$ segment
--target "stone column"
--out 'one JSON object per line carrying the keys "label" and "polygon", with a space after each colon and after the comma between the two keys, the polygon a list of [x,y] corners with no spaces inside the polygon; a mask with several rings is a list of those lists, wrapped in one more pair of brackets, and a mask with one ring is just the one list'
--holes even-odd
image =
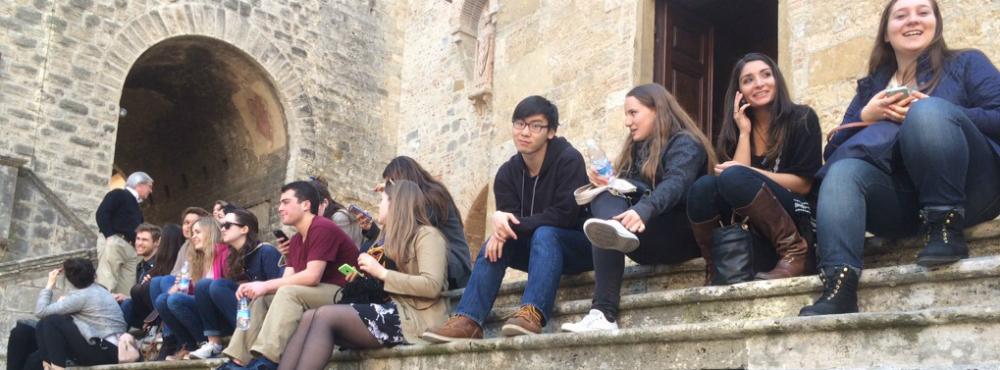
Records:
{"label": "stone column", "polygon": [[15,199],[14,198],[18,176],[19,168],[25,164],[25,160],[0,155],[0,258],[4,255],[8,246],[8,241]]}

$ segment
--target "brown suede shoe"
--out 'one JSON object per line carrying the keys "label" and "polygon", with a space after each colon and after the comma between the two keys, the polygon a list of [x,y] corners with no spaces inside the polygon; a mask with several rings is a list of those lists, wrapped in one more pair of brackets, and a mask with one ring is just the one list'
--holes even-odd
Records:
{"label": "brown suede shoe", "polygon": [[476,339],[482,339],[484,335],[481,326],[471,319],[465,316],[459,315],[453,315],[443,324],[437,328],[426,330],[419,338],[431,343],[446,343],[459,340]]}
{"label": "brown suede shoe", "polygon": [[531,305],[524,305],[511,317],[506,321],[501,330],[502,335],[509,337],[523,335],[527,335],[540,334],[544,325],[542,312],[537,308]]}

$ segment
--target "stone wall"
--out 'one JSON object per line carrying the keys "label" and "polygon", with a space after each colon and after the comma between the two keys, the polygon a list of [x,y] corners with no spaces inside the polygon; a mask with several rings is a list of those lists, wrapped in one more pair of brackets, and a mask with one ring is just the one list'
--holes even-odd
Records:
{"label": "stone wall", "polygon": [[398,89],[398,67],[391,48],[398,38],[391,7],[384,2],[343,0],[310,2],[252,0],[156,1],[82,0],[63,1],[21,0],[0,3],[0,79],[4,93],[0,101],[0,124],[6,131],[0,139],[0,153],[28,160],[28,166],[69,205],[80,219],[93,226],[93,212],[106,190],[112,170],[119,109],[118,105],[127,74],[140,55],[158,42],[177,36],[203,36],[226,42],[250,56],[273,83],[287,122],[288,151],[286,180],[318,173],[328,178],[339,196],[369,201],[369,184],[347,178],[378,179],[377,171],[393,151],[381,132],[394,127],[396,95],[389,92]]}

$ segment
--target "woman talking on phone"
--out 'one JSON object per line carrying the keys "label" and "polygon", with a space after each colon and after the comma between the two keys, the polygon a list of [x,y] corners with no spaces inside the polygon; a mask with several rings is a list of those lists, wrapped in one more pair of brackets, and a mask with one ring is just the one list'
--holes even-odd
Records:
{"label": "woman talking on phone", "polygon": [[[981,51],[948,49],[944,39],[941,12],[935,0],[892,0],[884,8],[868,66],[869,75],[858,82],[857,92],[843,119],[844,124],[859,122],[893,122],[899,127],[883,164],[882,160],[847,158],[828,163],[829,169],[820,187],[817,220],[818,244],[823,292],[813,305],[803,308],[799,315],[818,315],[857,312],[857,287],[862,264],[865,231],[893,238],[920,234],[926,242],[917,259],[917,264],[928,267],[950,263],[969,256],[963,233],[964,228],[995,218],[1000,212],[1000,122],[1000,73]],[[837,131],[828,148],[858,143],[872,127],[860,128]]]}
{"label": "woman talking on phone", "polygon": [[[417,183],[406,180],[397,180],[386,185],[379,210],[379,222],[384,225],[384,257],[395,262],[398,271],[387,269],[368,253],[362,253],[358,259],[358,272],[384,282],[384,290],[391,299],[384,303],[328,305],[305,312],[281,359],[279,369],[322,369],[326,367],[335,345],[352,349],[373,349],[409,343],[427,328],[441,324],[446,319],[447,305],[441,294],[446,286],[447,259],[445,237],[438,229],[432,226],[425,208],[430,205]],[[347,279],[353,280],[357,275],[353,272]]]}
{"label": "woman talking on phone", "polygon": [[726,96],[725,116],[716,149],[722,163],[715,166],[715,173],[698,179],[689,193],[687,211],[695,238],[706,260],[707,276],[713,276],[712,252],[713,232],[720,227],[720,222],[729,222],[735,214],[737,220],[747,219],[753,230],[767,238],[780,257],[773,271],[756,274],[760,280],[799,276],[808,270],[808,243],[797,228],[796,207],[808,207],[807,197],[811,192],[814,174],[822,166],[821,147],[821,132],[817,115],[809,106],[793,104],[783,77],[774,60],[763,54],[751,53],[738,60],[732,71]]}

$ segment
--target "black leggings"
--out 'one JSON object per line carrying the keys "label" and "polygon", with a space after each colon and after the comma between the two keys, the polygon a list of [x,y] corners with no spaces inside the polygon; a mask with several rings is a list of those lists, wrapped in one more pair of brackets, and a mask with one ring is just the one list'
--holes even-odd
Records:
{"label": "black leggings", "polygon": [[116,346],[103,340],[98,343],[93,344],[83,337],[78,328],[74,323],[72,317],[68,315],[51,315],[39,320],[36,333],[39,351],[42,360],[55,366],[66,367],[69,361],[78,366],[91,366],[109,364],[114,364],[118,362],[118,351]]}
{"label": "black leggings", "polygon": [[281,359],[279,370],[315,369],[324,369],[328,363],[335,345],[350,349],[372,349],[384,347],[371,333],[361,319],[357,311],[351,305],[341,304],[323,306],[305,312]]}
{"label": "black leggings", "polygon": [[17,370],[28,369],[33,370],[42,368],[40,356],[37,352],[38,348],[36,336],[36,328],[20,321],[18,321],[10,333],[7,350],[7,370]]}
{"label": "black leggings", "polygon": [[[683,205],[678,205],[671,210],[646,221],[644,233],[638,233],[639,247],[626,255],[631,259],[643,265],[658,264],[677,264],[692,259],[700,257],[700,252],[694,239]],[[600,310],[611,321],[617,321],[620,299],[620,292],[624,274],[625,256],[622,252],[593,247],[593,260],[595,275],[595,286],[592,304],[592,308]],[[591,203],[591,210],[594,218],[609,219],[626,211],[638,199],[619,197],[606,192],[597,196]]]}
{"label": "black leggings", "polygon": [[795,215],[795,199],[804,200],[803,197],[786,189],[764,175],[750,168],[741,166],[735,166],[727,169],[721,174],[717,176],[706,175],[696,181],[689,192],[687,213],[691,222],[698,223],[707,221],[718,215],[724,223],[730,222],[733,210],[747,206],[752,202],[763,185],[767,185],[788,214]]}

